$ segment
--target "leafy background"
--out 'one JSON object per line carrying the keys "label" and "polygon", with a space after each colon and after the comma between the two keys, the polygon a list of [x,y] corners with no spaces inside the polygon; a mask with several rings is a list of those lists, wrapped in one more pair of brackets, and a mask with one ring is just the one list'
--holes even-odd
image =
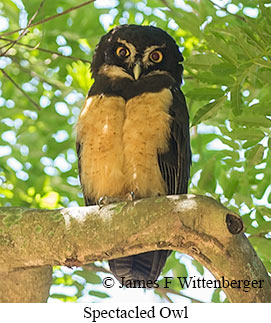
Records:
{"label": "leafy background", "polygon": [[[185,58],[185,66],[183,91],[187,98],[191,120],[191,138],[193,154],[193,162],[189,192],[211,196],[242,216],[246,227],[246,233],[267,269],[271,274],[271,158],[270,154],[271,140],[271,0],[215,0],[188,0],[96,1],[78,9],[64,12],[80,3],[74,0],[43,1],[39,0],[0,0],[0,117],[0,206],[21,206],[39,208],[53,208],[83,205],[78,179],[74,126],[87,91],[92,82],[89,70],[91,58],[96,44],[104,33],[113,26],[126,23],[151,24],[161,27],[174,37],[182,50]],[[89,301],[98,302],[124,299],[132,301],[139,298],[160,301],[208,301],[219,302],[228,301],[220,290],[205,291],[181,290],[179,284],[172,284],[169,290],[158,289],[153,291],[105,290],[101,284],[103,277],[108,276],[108,268],[106,263],[97,262],[84,268],[55,267],[49,301]],[[173,252],[161,276],[180,276],[191,275],[211,277],[210,273],[192,258]],[[55,15],[59,16],[42,23],[37,22]],[[25,29],[30,21],[36,25]],[[11,32],[21,28],[25,28],[19,32]]]}

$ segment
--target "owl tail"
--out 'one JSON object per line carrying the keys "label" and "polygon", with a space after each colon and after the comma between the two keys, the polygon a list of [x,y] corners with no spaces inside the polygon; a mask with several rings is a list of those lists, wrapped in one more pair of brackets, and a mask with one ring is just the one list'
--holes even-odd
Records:
{"label": "owl tail", "polygon": [[121,284],[127,287],[146,287],[151,288],[157,279],[161,272],[165,264],[167,257],[170,255],[171,251],[167,250],[158,250],[122,258],[111,260],[109,262],[110,269],[113,274],[118,280]]}

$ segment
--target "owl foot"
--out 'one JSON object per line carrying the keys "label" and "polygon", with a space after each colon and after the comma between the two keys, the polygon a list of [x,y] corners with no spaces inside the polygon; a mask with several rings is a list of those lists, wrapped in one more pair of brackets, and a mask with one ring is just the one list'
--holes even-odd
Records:
{"label": "owl foot", "polygon": [[124,200],[118,197],[107,196],[103,196],[98,199],[97,203],[100,209],[104,206],[112,203],[115,203],[123,201]]}
{"label": "owl foot", "polygon": [[136,200],[136,196],[134,191],[132,191],[128,193],[127,194],[126,196],[127,200],[134,201]]}
{"label": "owl foot", "polygon": [[97,201],[97,205],[98,205],[100,209],[104,206],[109,204],[114,203],[126,201],[135,201],[136,199],[135,193],[132,191],[126,194],[125,198],[116,197],[110,196],[105,196],[107,195],[100,197]]}

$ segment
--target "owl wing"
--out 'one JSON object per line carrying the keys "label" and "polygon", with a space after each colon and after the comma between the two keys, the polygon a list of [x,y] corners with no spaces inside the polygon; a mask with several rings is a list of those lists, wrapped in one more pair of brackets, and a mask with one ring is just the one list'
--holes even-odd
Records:
{"label": "owl wing", "polygon": [[172,118],[170,139],[169,140],[169,150],[163,154],[158,154],[158,162],[162,176],[167,185],[167,194],[187,194],[188,182],[190,174],[191,154],[189,128],[189,117],[187,108],[185,98],[182,92],[179,88],[175,87],[171,89],[173,97],[173,101],[169,111]]}
{"label": "owl wing", "polygon": [[78,139],[76,142],[76,150],[78,158],[78,165],[79,181],[80,179],[83,194],[86,207],[87,206],[94,205],[96,204],[95,200],[90,198],[89,196],[88,198],[84,192],[84,186],[82,185],[81,176],[81,157],[82,143],[78,142],[80,141]]}

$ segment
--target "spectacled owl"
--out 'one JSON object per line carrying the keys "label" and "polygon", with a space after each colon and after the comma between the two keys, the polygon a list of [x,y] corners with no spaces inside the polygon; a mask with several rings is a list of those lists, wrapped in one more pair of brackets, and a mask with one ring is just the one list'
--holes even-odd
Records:
{"label": "spectacled owl", "polygon": [[[182,63],[183,57],[173,38],[167,33],[161,29],[153,26],[122,25],[113,29],[102,37],[95,50],[91,67],[92,75],[94,82],[89,91],[77,123],[77,147],[79,176],[86,205],[92,205],[97,203],[101,197],[110,197],[124,200],[129,195],[136,199],[155,196],[187,193],[191,159],[189,128],[189,118],[185,98],[180,88],[183,69]],[[158,277],[170,253],[168,250],[157,250],[127,257],[115,259],[109,261],[111,271],[120,282],[143,280],[150,286]]]}

